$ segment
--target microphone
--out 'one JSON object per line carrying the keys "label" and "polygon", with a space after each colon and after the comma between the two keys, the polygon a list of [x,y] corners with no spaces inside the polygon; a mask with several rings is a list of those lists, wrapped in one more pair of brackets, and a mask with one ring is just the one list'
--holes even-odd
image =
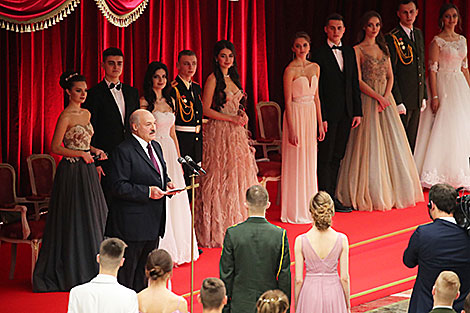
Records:
{"label": "microphone", "polygon": [[184,158],[180,157],[178,157],[177,161],[181,164],[183,165],[184,163],[195,175],[199,176],[199,174],[197,170],[187,162]]}
{"label": "microphone", "polygon": [[195,169],[198,171],[202,172],[203,174],[207,174],[207,172],[200,166],[195,162],[193,160],[189,155],[186,155],[184,159]]}

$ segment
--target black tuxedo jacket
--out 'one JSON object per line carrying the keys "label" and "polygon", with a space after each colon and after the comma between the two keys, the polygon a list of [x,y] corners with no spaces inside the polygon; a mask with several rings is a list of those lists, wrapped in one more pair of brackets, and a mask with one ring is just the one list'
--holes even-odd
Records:
{"label": "black tuxedo jacket", "polygon": [[[403,103],[407,109],[413,109],[417,110],[421,107],[423,99],[427,99],[427,92],[425,82],[425,47],[423,35],[420,29],[416,28],[413,29],[415,41],[413,42],[408,36],[402,27],[399,25],[385,36],[390,52],[391,61],[394,74],[394,83],[392,91],[394,97],[397,104]],[[413,53],[413,59],[405,57],[401,51],[407,51],[411,49]]]}
{"label": "black tuxedo jacket", "polygon": [[459,298],[455,301],[453,307],[458,312],[462,311],[464,299],[470,290],[470,238],[464,230],[455,224],[441,219],[437,219],[432,223],[418,227],[410,238],[409,244],[403,255],[403,260],[405,265],[410,268],[418,266],[418,272],[409,305],[409,313],[430,312],[433,306],[432,288],[436,279],[442,270],[447,270],[454,271],[459,277],[461,283],[460,294]]}
{"label": "black tuxedo jacket", "polygon": [[125,112],[124,125],[122,122],[121,116],[116,101],[104,80],[89,90],[84,107],[91,112],[91,122],[94,129],[94,135],[92,138],[91,145],[102,150],[109,153],[126,138],[129,136],[129,118],[132,113],[139,108],[138,89],[125,84],[121,84],[125,103]]}
{"label": "black tuxedo jacket", "polygon": [[159,186],[163,191],[170,180],[167,174],[167,168],[163,156],[162,150],[158,142],[152,140],[152,145],[163,168],[163,180],[140,144],[132,135],[119,145],[111,156],[111,170],[109,175],[112,198],[112,205],[109,212],[106,230],[106,236],[121,238],[125,241],[142,241],[153,240],[164,236],[166,216],[166,197],[156,200],[149,198],[149,186]]}
{"label": "black tuxedo jacket", "polygon": [[317,63],[320,67],[319,93],[321,104],[323,121],[334,122],[338,122],[346,117],[351,118],[355,116],[362,116],[362,108],[358,78],[357,64],[355,52],[353,48],[348,46],[343,46],[342,52],[343,56],[343,72],[341,71],[331,48],[326,43],[317,49],[313,55],[313,61]]}

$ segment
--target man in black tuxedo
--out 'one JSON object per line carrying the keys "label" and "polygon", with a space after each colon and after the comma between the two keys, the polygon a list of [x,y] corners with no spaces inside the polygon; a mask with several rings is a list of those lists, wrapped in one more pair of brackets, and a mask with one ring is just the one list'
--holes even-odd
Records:
{"label": "man in black tuxedo", "polygon": [[425,53],[424,38],[421,30],[413,26],[413,24],[418,14],[418,10],[414,1],[410,0],[401,0],[397,13],[400,20],[399,25],[393,29],[385,36],[390,52],[391,61],[394,75],[394,83],[392,92],[405,129],[411,150],[414,151],[416,140],[420,116],[420,109],[424,110],[426,106],[427,92],[425,82]]}
{"label": "man in black tuxedo", "polygon": [[[84,107],[91,112],[91,122],[94,129],[94,134],[91,144],[108,153],[112,152],[116,146],[129,136],[129,118],[132,113],[139,108],[138,89],[122,83],[119,81],[123,68],[123,54],[120,49],[112,47],[104,50],[101,65],[105,72],[105,77],[99,84],[89,89],[86,101]],[[103,162],[105,176],[109,169],[107,162]],[[103,174],[102,168],[98,168],[99,175]],[[106,194],[107,188],[104,188]]]}
{"label": "man in black tuxedo", "polygon": [[456,209],[460,210],[455,203],[458,194],[454,188],[447,184],[436,184],[429,190],[429,201],[428,206],[429,214],[434,223],[419,226],[412,235],[403,256],[403,263],[410,268],[418,266],[418,273],[409,304],[409,313],[429,312],[433,307],[432,288],[437,277],[444,270],[453,271],[459,276],[461,284],[460,295],[454,302],[453,308],[458,312],[462,309],[465,298],[470,290],[470,237],[464,229],[457,225],[454,215]]}
{"label": "man in black tuxedo", "polygon": [[[197,69],[197,58],[195,53],[190,50],[182,50],[178,55],[178,60],[177,64],[178,74],[175,80],[172,84],[171,96],[174,100],[175,106],[175,128],[181,154],[183,157],[188,155],[197,163],[201,162],[202,158],[202,119],[203,117],[201,97],[201,89],[200,84],[191,80]],[[185,168],[185,175],[186,185],[190,184],[189,177],[192,173]]]}
{"label": "man in black tuxedo", "polygon": [[125,252],[125,262],[118,275],[119,283],[138,292],[145,288],[145,274],[144,269],[149,252],[158,247],[159,237],[163,237],[165,229],[166,213],[166,203],[165,196],[175,194],[166,192],[166,188],[175,188],[167,174],[167,170],[160,145],[155,140],[155,119],[149,111],[140,109],[131,114],[129,122],[132,135],[127,139],[117,146],[110,158],[110,167],[109,176],[113,207],[108,217],[106,236],[119,238],[125,241],[128,246]]}
{"label": "man in black tuxedo", "polygon": [[328,16],[324,30],[328,39],[313,55],[313,61],[320,65],[319,95],[321,104],[323,123],[326,135],[324,140],[318,143],[318,160],[317,173],[319,190],[327,191],[335,201],[335,209],[339,212],[351,212],[351,208],[344,207],[335,197],[337,179],[340,163],[344,155],[351,128],[357,127],[361,123],[362,111],[356,57],[353,47],[342,45],[341,40],[345,30],[343,17],[336,13]]}

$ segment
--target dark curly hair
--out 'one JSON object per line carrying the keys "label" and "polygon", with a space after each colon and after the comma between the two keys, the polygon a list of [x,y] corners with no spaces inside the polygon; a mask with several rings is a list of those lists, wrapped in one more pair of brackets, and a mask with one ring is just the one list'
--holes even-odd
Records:
{"label": "dark curly hair", "polygon": [[163,63],[158,61],[154,61],[149,64],[145,73],[143,85],[144,97],[147,102],[149,106],[147,108],[151,113],[154,109],[154,107],[156,100],[156,95],[153,89],[153,77],[156,71],[160,69],[164,70],[167,77],[167,82],[165,86],[162,91],[162,94],[165,99],[167,103],[172,109],[174,111],[173,103],[172,103],[170,95],[171,86],[169,82],[168,67]]}
{"label": "dark curly hair", "polygon": [[218,111],[220,111],[226,101],[226,96],[225,91],[226,85],[223,74],[218,63],[217,58],[221,50],[225,49],[229,49],[233,54],[234,58],[233,65],[229,68],[228,73],[231,79],[239,89],[242,89],[239,76],[237,69],[236,54],[234,45],[230,41],[224,40],[220,40],[215,44],[214,48],[212,66],[213,64],[213,69],[216,80],[216,85],[214,93],[213,100],[212,108]]}

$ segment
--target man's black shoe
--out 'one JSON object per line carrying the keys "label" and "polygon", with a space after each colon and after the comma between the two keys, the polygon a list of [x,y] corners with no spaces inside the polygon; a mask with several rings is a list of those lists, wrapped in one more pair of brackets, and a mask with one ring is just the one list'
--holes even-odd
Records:
{"label": "man's black shoe", "polygon": [[352,212],[352,208],[351,207],[347,207],[343,205],[340,201],[335,198],[334,200],[335,212],[344,213],[348,213]]}
{"label": "man's black shoe", "polygon": [[198,247],[198,252],[200,256],[203,252],[203,250],[199,248]]}

